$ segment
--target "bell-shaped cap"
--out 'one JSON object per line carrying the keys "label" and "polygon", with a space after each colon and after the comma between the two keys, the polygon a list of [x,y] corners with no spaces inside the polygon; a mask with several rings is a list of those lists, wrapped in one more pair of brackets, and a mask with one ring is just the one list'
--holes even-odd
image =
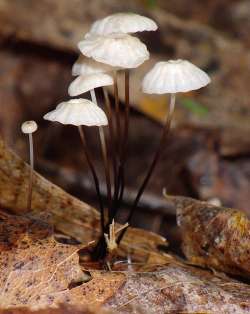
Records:
{"label": "bell-shaped cap", "polygon": [[78,43],[78,46],[83,55],[90,57],[99,62],[104,63],[110,65],[114,67],[129,68],[136,68],[149,58],[149,53],[145,44],[144,44],[137,38],[127,34],[113,34],[102,36],[96,35],[92,35],[86,38],[82,41]]}
{"label": "bell-shaped cap", "polygon": [[90,58],[88,58],[82,55],[80,55],[72,67],[72,74],[73,76],[86,75],[101,73],[109,72],[114,70],[111,66],[98,62],[97,62]]}
{"label": "bell-shaped cap", "polygon": [[158,28],[156,23],[150,18],[133,13],[116,13],[94,22],[87,36],[90,34],[105,35],[115,33],[133,33],[145,31],[154,31]]}
{"label": "bell-shaped cap", "polygon": [[211,81],[208,75],[202,70],[188,61],[178,59],[180,60],[170,60],[166,62],[160,62],[156,63],[152,69],[146,74],[142,82],[142,88],[144,93],[153,94],[161,94],[170,93],[187,92],[192,90],[196,90],[209,84]]}
{"label": "bell-shaped cap", "polygon": [[86,99],[80,99],[74,99],[60,103],[56,108],[56,109],[44,115],[44,119],[46,120],[59,122],[63,124],[68,125],[68,124],[78,126],[82,125],[89,126],[104,126],[108,124],[108,121],[106,115],[103,110],[90,100]]}
{"label": "bell-shaped cap", "polygon": [[26,121],[22,123],[21,128],[22,132],[25,134],[31,134],[35,132],[38,128],[37,123],[33,120],[29,120],[31,121]]}
{"label": "bell-shaped cap", "polygon": [[69,85],[68,92],[70,96],[77,96],[84,93],[99,87],[113,85],[113,79],[110,75],[103,73],[99,73],[97,74],[93,74],[85,76],[79,76]]}

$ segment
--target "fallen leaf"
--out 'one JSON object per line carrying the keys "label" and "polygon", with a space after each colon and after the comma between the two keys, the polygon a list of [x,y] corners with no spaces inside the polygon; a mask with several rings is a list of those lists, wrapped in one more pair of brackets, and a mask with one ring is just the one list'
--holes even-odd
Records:
{"label": "fallen leaf", "polygon": [[175,205],[177,213],[177,220],[182,232],[183,244],[183,251],[188,260],[194,264],[214,268],[232,274],[236,274],[250,277],[250,219],[241,211],[229,208],[215,206],[208,203],[199,201],[185,197],[175,197],[166,195],[167,200]]}
{"label": "fallen leaf", "polygon": [[[100,230],[100,217],[98,212],[94,208],[70,195],[38,174],[34,172],[34,182],[32,200],[32,211],[37,214],[47,212],[51,213],[52,217],[52,222],[56,229],[67,235],[71,236],[83,243],[89,242],[98,238]],[[10,150],[6,148],[4,143],[0,139],[0,207],[17,214],[22,214],[26,212],[27,195],[29,179],[29,166]],[[158,245],[166,246],[166,239],[151,232],[134,228],[129,228],[121,244],[120,251],[120,255],[127,256],[128,253],[133,254],[136,259],[145,261],[151,253],[159,254]]]}
{"label": "fallen leaf", "polygon": [[142,269],[138,272],[125,272],[127,277],[126,282],[108,302],[107,309],[111,308],[122,314],[129,313],[138,314],[145,313],[149,314],[182,313],[223,313],[227,314],[236,313],[249,313],[250,309],[250,286],[230,279],[225,276],[222,278],[213,274],[213,273],[186,265],[173,258],[168,265],[147,267],[146,271]]}
{"label": "fallen leaf", "polygon": [[[51,307],[55,307],[61,304],[69,304],[75,306],[86,306],[95,308],[99,307],[109,298],[114,294],[119,287],[123,284],[125,276],[123,274],[106,272],[91,272],[91,279],[84,283],[84,274],[79,264],[78,250],[84,246],[79,246],[67,245],[56,242],[53,236],[51,229],[45,222],[31,218],[10,215],[0,212],[0,247],[1,251],[0,256],[0,307],[4,309],[8,308],[25,306],[31,309],[37,309]],[[76,286],[71,288],[71,283],[78,283]]]}

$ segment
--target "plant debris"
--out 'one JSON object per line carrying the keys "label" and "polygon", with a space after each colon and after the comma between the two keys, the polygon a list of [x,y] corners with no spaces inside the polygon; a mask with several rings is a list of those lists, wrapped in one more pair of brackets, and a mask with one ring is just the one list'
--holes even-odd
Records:
{"label": "plant debris", "polygon": [[197,201],[191,198],[183,197],[174,197],[166,195],[167,201],[171,202],[175,205],[177,213],[177,220],[182,232],[183,244],[183,251],[188,260],[193,264],[213,268],[227,273],[250,277],[250,220],[244,213],[234,209],[215,206],[206,202]]}
{"label": "plant debris", "polygon": [[[35,213],[47,212],[52,214],[52,223],[58,231],[70,236],[83,243],[87,243],[97,239],[99,234],[99,214],[94,208],[83,202],[73,197],[38,174],[34,172],[34,182],[32,200],[32,211]],[[28,189],[29,175],[29,169],[28,165],[12,152],[5,147],[4,143],[0,139],[0,207],[17,214],[24,214],[27,206],[25,197]],[[152,254],[160,254],[157,248],[159,246],[166,246],[167,243],[165,238],[150,232],[130,227],[119,249],[119,254],[125,256],[129,253],[134,254],[139,261],[144,261]]]}
{"label": "plant debris", "polygon": [[[0,280],[0,289],[1,293],[0,300],[0,306],[3,308],[26,306],[32,309],[51,307],[55,307],[61,304],[69,304],[79,306],[97,307],[102,305],[124,282],[125,277],[122,273],[100,272],[91,272],[91,279],[84,283],[84,273],[79,264],[79,258],[78,251],[85,246],[81,245],[76,246],[61,244],[55,241],[51,232],[51,228],[43,221],[38,220],[25,217],[10,215],[0,212]],[[81,283],[74,287],[70,288],[72,283]]]}

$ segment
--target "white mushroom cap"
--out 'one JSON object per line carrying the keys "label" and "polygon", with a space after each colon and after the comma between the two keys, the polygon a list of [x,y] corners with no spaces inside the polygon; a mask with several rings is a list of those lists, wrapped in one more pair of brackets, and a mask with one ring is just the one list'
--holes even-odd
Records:
{"label": "white mushroom cap", "polygon": [[113,71],[113,69],[111,66],[98,62],[97,62],[90,58],[88,58],[82,55],[79,56],[79,57],[73,65],[72,68],[72,75],[74,76],[83,75],[87,75],[101,73]]}
{"label": "white mushroom cap", "polygon": [[91,28],[89,34],[105,35],[113,33],[133,33],[145,31],[154,31],[158,28],[156,23],[150,18],[133,13],[117,13],[108,16],[93,23]]}
{"label": "white mushroom cap", "polygon": [[44,119],[46,120],[59,122],[66,125],[69,124],[77,126],[83,125],[88,126],[103,126],[108,124],[108,121],[106,115],[103,110],[91,101],[86,99],[80,99],[74,99],[60,103],[56,108],[56,109],[44,115]]}
{"label": "white mushroom cap", "polygon": [[142,85],[143,92],[150,94],[160,94],[171,93],[186,92],[198,89],[205,86],[211,82],[209,76],[203,71],[188,61],[179,59],[180,60],[170,60],[166,62],[160,62],[156,63],[152,69],[146,74],[143,80]]}
{"label": "white mushroom cap", "polygon": [[109,75],[104,73],[101,73],[97,74],[93,74],[85,76],[79,76],[69,85],[68,92],[70,96],[77,96],[81,94],[99,87],[113,85],[113,78]]}
{"label": "white mushroom cap", "polygon": [[30,121],[26,121],[22,123],[21,128],[22,132],[26,134],[30,134],[35,132],[38,128],[38,126],[36,122],[32,120]]}
{"label": "white mushroom cap", "polygon": [[145,44],[144,44],[137,38],[127,34],[120,34],[112,34],[103,36],[93,35],[86,38],[82,41],[78,43],[78,46],[83,55],[90,57],[97,61],[116,67],[127,68],[136,68],[149,58],[149,53]]}

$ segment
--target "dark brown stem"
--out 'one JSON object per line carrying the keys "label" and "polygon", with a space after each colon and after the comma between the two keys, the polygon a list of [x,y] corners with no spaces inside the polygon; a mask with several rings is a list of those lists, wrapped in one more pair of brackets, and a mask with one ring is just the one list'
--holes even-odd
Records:
{"label": "dark brown stem", "polygon": [[106,181],[107,195],[109,207],[109,211],[111,210],[112,204],[111,186],[110,171],[110,165],[108,156],[107,152],[107,148],[106,143],[104,131],[103,127],[99,127],[99,133],[101,145],[103,158],[104,164],[104,168]]}
{"label": "dark brown stem", "polygon": [[121,158],[119,166],[118,175],[118,180],[119,192],[117,198],[116,205],[115,203],[114,217],[118,210],[121,205],[122,200],[124,191],[125,181],[124,171],[125,169],[125,164],[127,156],[128,133],[129,129],[129,125],[130,105],[129,84],[129,70],[125,70],[124,75],[125,73],[125,112],[124,123],[123,136],[121,140],[122,145],[121,146]]}
{"label": "dark brown stem", "polygon": [[[112,198],[111,194],[112,194],[111,188],[110,169],[110,164],[108,156],[107,147],[106,143],[104,130],[102,126],[100,126],[99,129],[99,133],[101,146],[102,154],[104,165],[105,176],[106,182],[107,195],[109,207],[109,211],[111,210],[112,204]],[[96,105],[98,105],[96,97],[95,90],[94,89],[90,91],[90,92],[92,100]]]}
{"label": "dark brown stem", "polygon": [[34,159],[33,142],[33,138],[32,133],[30,133],[28,134],[29,138],[29,145],[30,163],[30,167],[29,184],[28,192],[27,207],[27,211],[30,212],[32,203],[32,199],[33,181],[34,163]]}
{"label": "dark brown stem", "polygon": [[120,177],[121,182],[120,195],[119,194],[118,207],[119,207],[123,197],[124,187],[125,184],[124,169],[127,156],[128,137],[129,127],[130,105],[129,83],[129,70],[125,70],[125,109],[124,128],[123,137],[122,142],[123,140],[122,147],[121,166],[121,179]]}
{"label": "dark brown stem", "polygon": [[116,132],[117,136],[116,141],[117,149],[117,153],[121,152],[120,151],[119,143],[121,135],[121,131],[120,116],[119,96],[118,93],[118,76],[117,71],[114,71],[113,76],[114,84],[114,88],[115,106],[116,124]]}
{"label": "dark brown stem", "polygon": [[[131,221],[134,213],[136,209],[142,195],[152,175],[156,165],[164,150],[165,146],[165,141],[168,134],[170,130],[171,125],[171,121],[173,116],[175,104],[175,94],[171,94],[170,107],[166,122],[164,126],[159,144],[151,164],[142,183],[142,184],[139,189],[136,197],[132,206],[127,222],[130,224]],[[117,244],[118,243],[119,244],[123,237],[126,231],[126,229],[124,229],[118,238]]]}
{"label": "dark brown stem", "polygon": [[102,197],[100,191],[100,187],[98,178],[94,165],[93,165],[91,156],[90,156],[86,142],[85,134],[83,128],[80,126],[78,126],[78,129],[80,137],[83,147],[85,155],[87,162],[92,174],[94,181],[97,195],[99,202],[101,217],[101,224],[102,236],[104,236],[105,225],[104,214],[104,209]]}
{"label": "dark brown stem", "polygon": [[[107,110],[106,111],[109,123],[109,134],[110,138],[109,145],[109,150],[111,154],[113,171],[114,193],[117,189],[117,164],[116,155],[114,149],[116,144],[115,143],[114,131],[113,116],[109,98],[107,91],[104,87],[103,89],[104,97]],[[112,211],[110,208],[109,219],[110,220],[112,220],[112,216],[111,211]]]}

